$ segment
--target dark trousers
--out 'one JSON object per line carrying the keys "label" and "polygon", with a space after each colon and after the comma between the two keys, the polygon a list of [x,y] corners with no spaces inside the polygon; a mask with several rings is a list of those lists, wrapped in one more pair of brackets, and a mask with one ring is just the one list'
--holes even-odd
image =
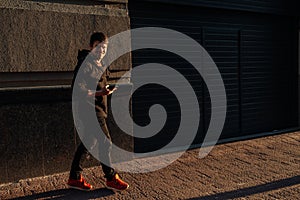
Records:
{"label": "dark trousers", "polygon": [[[82,168],[80,164],[83,158],[86,158],[88,151],[82,142],[81,142],[77,149],[75,153],[70,172],[70,178],[73,179],[80,179],[81,173],[83,169]],[[102,130],[106,136],[108,138],[103,138],[103,141],[94,141],[97,142],[99,146],[100,145],[104,145],[105,148],[100,148],[105,150],[103,151],[98,153],[103,154],[100,156],[108,161],[105,161],[110,163],[110,158],[111,140],[109,131],[107,127],[106,120],[106,118],[100,117],[98,117],[98,121]],[[100,162],[103,171],[105,175],[104,177],[110,181],[115,174],[115,170],[109,166],[106,165]]]}

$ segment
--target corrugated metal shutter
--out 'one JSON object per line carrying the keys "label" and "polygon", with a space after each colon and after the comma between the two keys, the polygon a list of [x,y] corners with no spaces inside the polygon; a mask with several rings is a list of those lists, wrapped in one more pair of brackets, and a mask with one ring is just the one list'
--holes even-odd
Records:
{"label": "corrugated metal shutter", "polygon": [[[242,12],[237,12],[197,7],[171,5],[155,3],[141,3],[135,2],[130,5],[131,28],[146,27],[160,27],[169,28],[184,33],[199,42],[210,54],[217,65],[223,79],[227,95],[227,116],[221,138],[228,138],[272,131],[276,129],[285,129],[297,126],[297,92],[295,86],[297,79],[297,67],[294,62],[295,57],[291,56],[296,38],[292,36],[297,27],[295,19],[291,17]],[[148,86],[142,91],[136,92],[133,97],[133,117],[136,122],[143,125],[149,124],[148,110],[151,103],[161,103],[167,107],[170,120],[159,134],[151,138],[145,139],[136,139],[135,147],[138,152],[158,149],[169,142],[173,138],[180,121],[178,115],[180,115],[176,103],[171,94],[167,94],[167,90],[157,86]],[[198,145],[202,142],[210,121],[211,111],[210,99],[207,88],[201,77],[196,76],[192,66],[184,60],[171,53],[150,49],[133,52],[133,67],[146,63],[161,63],[172,67],[188,77],[197,94],[201,111],[201,119],[198,134],[194,142]],[[215,74],[211,74],[212,79]]]}
{"label": "corrugated metal shutter", "polygon": [[215,8],[234,10],[246,11],[262,13],[278,14],[282,14],[292,16],[300,16],[299,10],[300,4],[298,0],[288,0],[290,1],[282,0],[184,0],[186,1],[178,0],[171,0],[173,1],[167,0],[130,0],[129,3],[135,3],[135,1],[139,2],[144,1],[142,2],[160,3],[171,4],[181,6],[189,6]]}
{"label": "corrugated metal shutter", "polygon": [[[240,134],[240,94],[239,71],[239,29],[221,28],[209,28],[203,27],[203,47],[209,52],[217,66],[222,76],[225,86],[227,97],[227,110],[228,110],[226,118],[225,125],[223,130],[222,137],[231,137]],[[204,94],[205,98],[205,113],[211,113],[210,96],[207,92]],[[210,78],[214,78],[215,74],[212,74]],[[217,119],[210,119],[213,120],[219,120]]]}
{"label": "corrugated metal shutter", "polygon": [[244,27],[241,33],[241,64],[242,68],[241,75],[242,107],[241,113],[242,113],[243,134],[249,134],[258,132],[278,130],[290,127],[296,126],[297,100],[297,91],[294,89],[297,78],[295,69],[297,66],[293,65],[293,55],[292,51],[295,39],[292,35],[294,24],[292,18],[276,17],[274,15],[273,19],[269,19],[266,24],[249,25]]}

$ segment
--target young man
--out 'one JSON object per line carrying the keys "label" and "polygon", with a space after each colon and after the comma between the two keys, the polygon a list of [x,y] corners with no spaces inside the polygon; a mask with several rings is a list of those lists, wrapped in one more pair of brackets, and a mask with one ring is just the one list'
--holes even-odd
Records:
{"label": "young man", "polygon": [[[101,154],[101,161],[105,160],[105,162],[101,162],[102,169],[105,175],[107,188],[118,190],[126,190],[129,186],[126,182],[122,181],[119,176],[111,166],[103,163],[110,163],[110,158],[111,140],[109,131],[106,123],[107,115],[107,95],[113,93],[115,89],[109,90],[107,87],[107,79],[109,75],[108,68],[106,71],[102,61],[107,52],[108,40],[107,36],[99,32],[91,34],[90,43],[90,50],[83,50],[78,52],[78,62],[74,74],[72,85],[73,90],[78,90],[79,96],[77,98],[78,106],[84,107],[83,111],[79,112],[78,117],[83,127],[84,135],[94,134],[95,129],[89,125],[89,119],[85,114],[86,108],[96,112],[97,119],[103,132],[106,135],[96,141],[92,141],[92,144],[97,143],[101,148],[99,154]],[[82,157],[86,157],[88,151],[82,142],[81,142],[76,151],[71,167],[69,179],[67,183],[70,187],[82,190],[88,190],[92,189],[92,186],[86,182],[82,176],[82,170],[80,163]],[[75,81],[78,72],[83,73],[79,76],[77,81]],[[93,109],[87,108],[93,105]],[[97,89],[93,91],[96,85]]]}

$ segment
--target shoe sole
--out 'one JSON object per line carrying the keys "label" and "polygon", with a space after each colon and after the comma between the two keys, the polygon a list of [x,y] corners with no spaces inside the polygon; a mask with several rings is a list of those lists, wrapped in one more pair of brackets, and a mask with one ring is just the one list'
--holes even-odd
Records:
{"label": "shoe sole", "polygon": [[84,191],[91,191],[92,187],[91,189],[85,189],[74,186],[68,185],[69,187],[70,188],[79,190]]}
{"label": "shoe sole", "polygon": [[119,189],[114,188],[107,186],[105,187],[108,189],[116,191],[123,191],[129,188],[129,184],[127,187],[127,188],[121,190]]}

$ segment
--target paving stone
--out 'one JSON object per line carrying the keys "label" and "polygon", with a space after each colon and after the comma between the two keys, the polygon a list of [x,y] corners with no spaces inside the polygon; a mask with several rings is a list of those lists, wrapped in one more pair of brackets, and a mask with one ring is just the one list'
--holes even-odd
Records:
{"label": "paving stone", "polygon": [[[103,174],[100,167],[84,168],[84,175],[94,186],[94,190],[88,192],[84,192],[68,189],[66,183],[68,176],[68,172],[53,175],[45,177],[40,177],[23,180],[15,183],[0,185],[0,199],[8,199],[17,198],[18,200],[33,199],[105,199],[109,200],[116,199],[126,200],[133,199],[181,199],[198,200],[233,199],[237,200],[254,199],[299,199],[300,193],[300,171],[299,167],[300,161],[299,147],[300,135],[300,131],[291,133],[225,144],[215,146],[211,153],[202,159],[198,158],[199,149],[190,150],[183,154],[181,158],[163,169],[147,173],[121,173],[123,178],[130,183],[130,187],[127,191],[119,192],[115,192],[105,189]],[[151,159],[158,165],[160,156],[157,161]],[[141,163],[144,161],[140,160],[136,163]]]}

